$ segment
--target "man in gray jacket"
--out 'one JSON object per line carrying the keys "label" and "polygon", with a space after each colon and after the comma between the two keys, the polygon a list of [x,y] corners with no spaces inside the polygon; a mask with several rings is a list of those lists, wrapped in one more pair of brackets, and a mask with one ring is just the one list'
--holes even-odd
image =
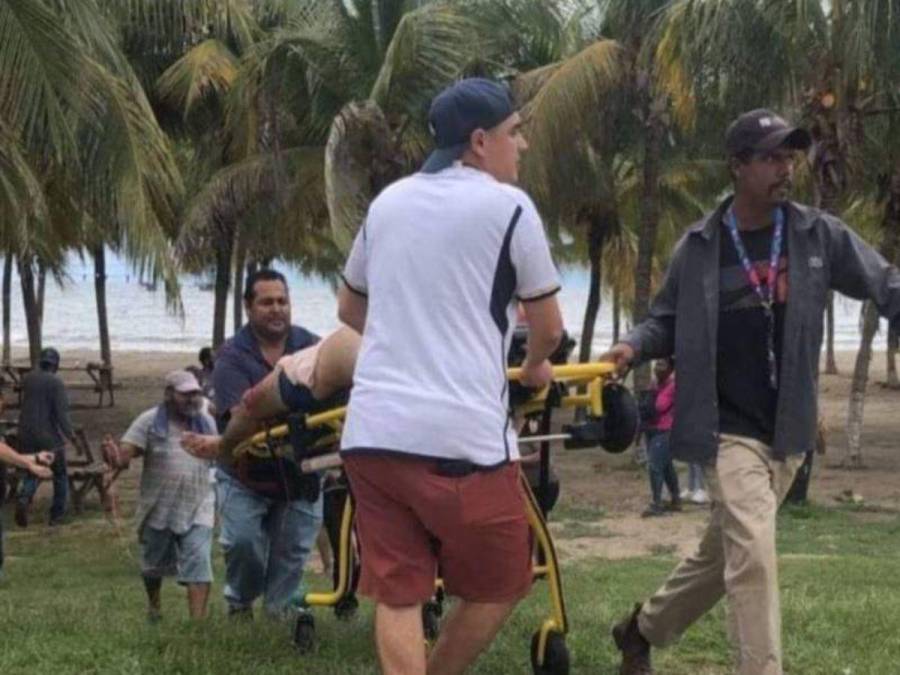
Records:
{"label": "man in gray jacket", "polygon": [[[60,361],[59,352],[51,347],[41,351],[38,369],[27,374],[22,380],[22,403],[19,421],[19,440],[23,454],[31,454],[43,451],[53,452],[54,458],[51,468],[53,473],[53,499],[50,512],[49,525],[57,525],[61,523],[66,510],[68,487],[66,456],[66,441],[74,442],[75,436],[69,416],[69,406],[64,384],[57,374]],[[29,506],[38,486],[38,479],[29,475],[24,481],[18,497],[15,518],[17,525],[27,527]]]}
{"label": "man in gray jacket", "polygon": [[729,605],[730,634],[735,643],[740,675],[776,675],[781,673],[780,613],[775,544],[776,510],[816,436],[816,393],[824,309],[829,288],[855,298],[873,300],[882,314],[895,322],[900,316],[900,273],[833,215],[788,200],[797,153],[810,147],[810,133],[792,126],[770,110],[746,112],[730,125],[725,140],[735,192],[699,223],[690,228],[675,249],[663,284],[652,304],[648,318],[599,360],[613,361],[623,370],[630,364],[675,354],[682,386],[677,390],[671,444],[674,458],[703,464],[713,502],[711,517],[696,552],[681,562],[660,589],[612,631],[623,657],[621,674],[651,674],[650,647],[670,644],[725,595]]}

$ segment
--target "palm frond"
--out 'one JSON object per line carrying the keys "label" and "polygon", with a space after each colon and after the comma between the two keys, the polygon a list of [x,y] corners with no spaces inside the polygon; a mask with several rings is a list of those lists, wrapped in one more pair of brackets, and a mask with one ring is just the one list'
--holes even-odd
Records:
{"label": "palm frond", "polygon": [[370,96],[383,110],[392,114],[404,114],[415,120],[424,119],[428,104],[438,91],[461,75],[465,66],[478,52],[478,29],[472,18],[452,6],[433,4],[405,13],[399,22],[387,49]]}
{"label": "palm frond", "polygon": [[11,131],[21,136],[27,147],[43,146],[43,150],[60,158],[74,155],[74,136],[69,116],[71,111],[81,114],[87,113],[92,96],[91,88],[84,85],[83,72],[88,66],[83,49],[63,27],[56,16],[43,3],[33,0],[0,0],[0,94],[0,117]]}
{"label": "palm frond", "polygon": [[249,0],[123,0],[113,4],[108,9],[116,14],[125,31],[126,42],[133,38],[143,41],[146,45],[178,56],[186,47],[207,38],[214,37],[232,44],[239,50],[245,49],[259,37],[260,29],[255,20],[253,3]]}
{"label": "palm frond", "polygon": [[27,237],[26,221],[30,218],[41,221],[47,219],[47,208],[42,184],[28,160],[16,136],[7,130],[0,119],[0,241],[4,242],[4,249],[20,249]]}
{"label": "palm frond", "polygon": [[[218,224],[223,223],[238,223],[259,206],[287,205],[286,209],[271,208],[268,212],[268,224],[281,216],[290,227],[269,229],[284,230],[285,236],[290,236],[290,230],[313,223],[325,225],[324,194],[322,172],[322,149],[301,147],[283,150],[280,155],[286,173],[292,177],[287,187],[289,194],[276,196],[275,172],[280,171],[274,154],[261,154],[230,164],[214,174],[187,207],[183,224],[176,243],[177,256],[188,268],[197,269],[206,264],[218,241]],[[258,257],[281,256],[281,250],[256,251]]]}
{"label": "palm frond", "polygon": [[[169,141],[158,125],[143,91],[134,79],[126,80],[116,77],[97,67],[94,72],[97,80],[103,83],[104,114],[99,125],[86,127],[82,134],[84,203],[95,219],[106,226],[107,237],[125,242],[124,253],[134,264],[150,272],[153,277],[165,279],[169,291],[177,291],[176,270],[173,264],[168,239],[176,232],[178,208],[183,197],[183,183]],[[177,303],[177,292],[168,299]]]}
{"label": "palm frond", "polygon": [[349,103],[334,120],[325,149],[325,194],[334,242],[341,251],[348,252],[365,215],[366,209],[378,190],[375,180],[381,168],[378,163],[390,155],[389,145],[392,136],[383,113],[373,100],[360,103]]}
{"label": "palm frond", "polygon": [[522,111],[529,148],[523,161],[523,175],[533,193],[538,199],[547,200],[558,185],[554,174],[558,163],[576,151],[579,144],[596,135],[601,115],[611,99],[615,98],[619,87],[625,76],[625,66],[622,47],[614,41],[604,40],[590,46],[560,64]]}
{"label": "palm frond", "polygon": [[510,82],[510,92],[517,107],[523,107],[529,103],[537,94],[540,90],[560,67],[563,61],[558,61],[516,75]]}
{"label": "palm frond", "polygon": [[162,74],[157,82],[157,90],[162,101],[181,113],[183,119],[187,119],[198,104],[210,97],[223,98],[234,81],[238,70],[237,59],[223,42],[213,39],[209,39],[194,47],[175,62]]}
{"label": "palm frond", "polygon": [[713,106],[727,108],[730,113],[751,109],[770,102],[787,100],[797,85],[796,73],[806,68],[808,60],[803,54],[792,52],[790,42],[782,35],[764,7],[768,0],[675,0],[664,9],[655,25],[657,81],[676,104],[676,111],[682,123],[689,120],[693,107]]}
{"label": "palm frond", "polygon": [[683,131],[693,132],[696,122],[696,108],[697,104],[694,87],[695,83],[690,74],[689,68],[681,58],[676,32],[671,28],[676,22],[666,23],[666,28],[656,46],[653,61],[653,70],[656,89],[668,96],[674,120]]}

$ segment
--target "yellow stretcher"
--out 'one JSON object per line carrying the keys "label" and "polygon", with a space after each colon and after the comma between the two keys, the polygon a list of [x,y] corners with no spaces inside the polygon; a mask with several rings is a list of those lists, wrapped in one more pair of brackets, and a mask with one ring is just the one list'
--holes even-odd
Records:
{"label": "yellow stretcher", "polygon": [[[541,482],[539,493],[543,491],[549,471],[549,449],[551,441],[562,441],[569,448],[602,447],[611,452],[621,452],[631,444],[637,432],[637,408],[628,390],[613,380],[613,365],[606,363],[553,366],[553,384],[514,405],[514,415],[527,419],[540,419],[541,425],[537,435],[520,436],[520,443],[540,442]],[[539,501],[523,475],[521,479],[526,497],[527,517],[535,538],[535,560],[533,571],[535,579],[545,578],[548,582],[551,612],[531,638],[531,661],[536,675],[566,675],[569,671],[569,653],[564,639],[569,628],[555,547]],[[340,407],[316,414],[293,415],[288,423],[266,429],[235,448],[235,457],[246,454],[263,458],[292,455],[304,473],[340,466],[340,458],[333,446],[340,436],[346,408]],[[309,592],[304,597],[305,607],[332,607],[339,618],[351,617],[357,606],[353,585],[354,557],[352,542],[354,504],[351,494],[344,502],[337,548],[334,588],[329,592]],[[298,613],[293,642],[304,652],[312,647],[314,636],[314,620],[309,610]],[[423,621],[427,639],[436,638],[441,613],[442,583],[439,578],[436,583],[437,601],[428,603],[423,609]],[[584,421],[563,426],[563,434],[549,434],[553,409],[578,408],[585,412]],[[509,368],[508,379],[516,381],[521,377],[521,368]],[[572,391],[577,386],[583,393]]]}

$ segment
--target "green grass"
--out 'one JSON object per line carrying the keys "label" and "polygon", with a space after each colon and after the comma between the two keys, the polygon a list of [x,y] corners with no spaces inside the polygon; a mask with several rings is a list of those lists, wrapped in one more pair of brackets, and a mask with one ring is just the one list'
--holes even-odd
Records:
{"label": "green grass", "polygon": [[[371,642],[371,607],[365,602],[352,622],[338,622],[329,610],[317,610],[317,650],[301,657],[290,646],[291,625],[258,618],[250,623],[230,623],[223,615],[221,596],[222,566],[217,549],[212,618],[202,623],[188,622],[183,594],[172,582],[163,586],[164,622],[153,627],[144,623],[144,595],[137,571],[135,536],[131,528],[117,530],[93,513],[56,532],[38,525],[23,532],[8,524],[6,581],[0,584],[0,673],[80,673],[298,673],[349,674],[376,673]],[[809,507],[782,513],[779,538],[786,672],[805,675],[850,673],[880,675],[900,672],[900,518],[895,514]],[[676,562],[661,549],[660,555],[622,561],[584,560],[563,567],[571,631],[568,638],[574,673],[614,673],[617,661],[607,630],[631,605],[654,590]],[[725,674],[731,671],[721,604],[687,633],[678,645],[655,656],[658,671],[667,675]],[[478,673],[529,673],[528,647],[531,635],[546,613],[546,585],[540,581],[474,671]],[[321,577],[310,577],[311,586],[323,588]],[[567,510],[565,521],[573,521],[573,509]]]}

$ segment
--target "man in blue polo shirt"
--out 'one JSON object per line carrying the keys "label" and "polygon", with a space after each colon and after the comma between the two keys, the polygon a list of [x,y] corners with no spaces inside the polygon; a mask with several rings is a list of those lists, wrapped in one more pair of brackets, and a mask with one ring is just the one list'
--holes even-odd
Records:
{"label": "man in blue polo shirt", "polygon": [[[224,549],[226,565],[225,597],[231,614],[249,614],[254,600],[262,594],[266,612],[276,615],[285,610],[298,588],[304,564],[321,526],[322,504],[316,490],[305,490],[309,483],[297,475],[296,468],[280,459],[254,460],[219,465],[217,473],[217,499],[221,522],[220,540]],[[291,325],[291,309],[286,279],[278,272],[264,268],[248,277],[244,299],[248,322],[237,334],[223,345],[216,359],[213,379],[218,428],[222,431],[245,392],[266,377],[282,357],[315,344],[319,338],[305,329]]]}

